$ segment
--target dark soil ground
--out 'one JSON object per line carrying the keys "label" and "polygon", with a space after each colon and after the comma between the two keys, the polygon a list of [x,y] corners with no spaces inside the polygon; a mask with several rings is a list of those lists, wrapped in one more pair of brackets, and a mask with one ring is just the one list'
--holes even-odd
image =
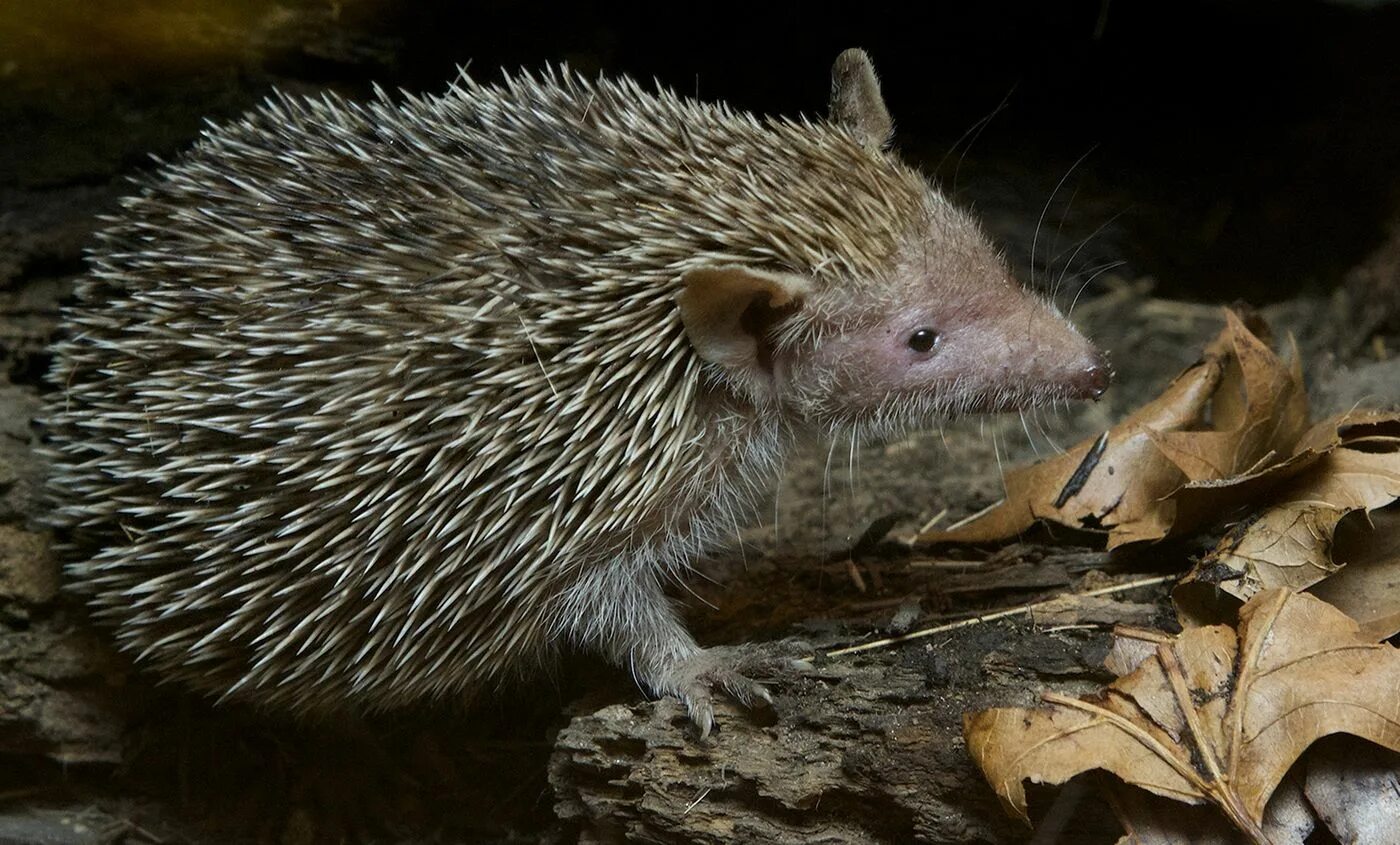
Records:
{"label": "dark soil ground", "polygon": [[[729,13],[663,21],[612,15],[580,3],[559,14],[486,2],[467,20],[444,4],[141,1],[87,6],[17,2],[0,13],[0,842],[529,842],[577,839],[581,828],[559,822],[546,764],[568,719],[642,697],[624,673],[580,657],[462,707],[312,725],[200,700],[133,671],[63,594],[47,537],[34,527],[43,472],[30,447],[52,339],[92,234],[136,175],[190,143],[204,117],[231,118],[270,90],[367,92],[370,83],[434,90],[468,59],[475,74],[556,60],[644,77],[765,112],[821,111],[831,57],[854,42],[869,48],[882,71],[902,150],[980,214],[1026,280],[1054,295],[1113,359],[1119,382],[1103,403],[1021,417],[951,423],[940,431],[889,444],[839,443],[802,455],[754,526],[706,565],[686,600],[694,633],[708,644],[793,637],[837,643],[1045,597],[1097,578],[1179,570],[1189,547],[1108,557],[1087,537],[1038,537],[1000,549],[947,549],[935,565],[879,538],[908,531],[941,513],[946,524],[1000,497],[999,467],[1051,451],[1105,427],[1165,385],[1221,327],[1220,304],[1246,302],[1299,342],[1317,411],[1400,400],[1400,75],[1392,68],[1400,11],[1298,3],[1285,10],[1241,5],[973,4],[928,22],[872,13],[857,22],[791,7],[797,25],[737,24]],[[1023,665],[1054,666],[1064,642],[1009,625],[952,638],[935,652],[909,652],[949,689],[976,688],[990,653],[1018,653]],[[986,816],[979,841],[1017,842],[1018,830]],[[1084,807],[1080,842],[1113,841]],[[1107,626],[1074,634],[1076,650],[1101,648]],[[954,730],[964,699],[952,695],[938,717]],[[1140,596],[1172,625],[1162,591]],[[1094,673],[1071,660],[1068,683]]]}

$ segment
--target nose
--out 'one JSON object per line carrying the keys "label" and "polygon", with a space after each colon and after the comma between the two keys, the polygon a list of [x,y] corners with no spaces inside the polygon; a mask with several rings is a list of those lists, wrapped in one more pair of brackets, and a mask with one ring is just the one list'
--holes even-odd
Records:
{"label": "nose", "polygon": [[1080,376],[1076,381],[1076,386],[1083,398],[1098,399],[1104,394],[1110,385],[1113,377],[1113,370],[1101,352],[1095,352],[1091,364],[1083,370]]}

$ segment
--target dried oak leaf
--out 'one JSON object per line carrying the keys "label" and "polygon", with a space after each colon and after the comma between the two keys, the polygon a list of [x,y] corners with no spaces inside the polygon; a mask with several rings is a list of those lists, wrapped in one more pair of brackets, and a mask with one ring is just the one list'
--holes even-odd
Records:
{"label": "dried oak leaf", "polygon": [[1212,803],[1254,843],[1267,843],[1263,813],[1270,797],[1290,767],[1316,739],[1345,732],[1400,752],[1400,650],[1364,638],[1354,621],[1318,598],[1281,589],[1262,592],[1241,608],[1238,630],[1223,625],[1192,628],[1170,639],[1156,634],[1155,648],[1129,672],[1092,698],[1078,699],[1046,692],[1040,707],[992,709],[964,716],[964,731],[969,751],[1011,814],[1028,821],[1024,781],[1060,784],[1083,772],[1099,769],[1157,795],[1191,804]]}
{"label": "dried oak leaf", "polygon": [[1306,472],[1320,459],[1341,445],[1349,423],[1366,421],[1369,412],[1360,412],[1331,418],[1315,425],[1298,437],[1290,455],[1270,463],[1266,462],[1255,470],[1231,477],[1212,480],[1199,480],[1186,484],[1171,495],[1179,521],[1189,525],[1200,525],[1213,517],[1217,518],[1242,504],[1267,500],[1275,490],[1294,477]]}
{"label": "dried oak leaf", "polygon": [[[1202,559],[1173,594],[1184,621],[1191,623],[1211,618],[1210,606],[1219,590],[1242,601],[1269,587],[1308,588],[1330,577],[1339,580],[1328,589],[1327,598],[1371,628],[1372,622],[1385,627],[1400,624],[1400,590],[1379,588],[1400,581],[1400,555],[1386,544],[1390,532],[1353,530],[1345,544],[1333,544],[1338,523],[1350,513],[1374,511],[1400,499],[1400,414],[1366,412],[1343,415],[1318,425],[1302,439],[1320,452],[1303,470],[1268,494],[1268,507],[1227,534],[1212,552]],[[1384,638],[1396,632],[1392,628],[1377,635]]]}
{"label": "dried oak leaf", "polygon": [[1205,350],[1201,361],[1176,378],[1157,398],[1102,435],[1081,442],[1063,454],[1006,473],[1006,499],[958,526],[917,536],[916,543],[985,542],[1013,537],[1043,519],[1082,529],[1107,530],[1109,549],[1129,542],[1156,540],[1214,514],[1191,511],[1189,521],[1179,515],[1172,494],[1190,484],[1211,484],[1226,477],[1251,478],[1291,453],[1308,420],[1306,398],[1297,356],[1290,368],[1232,312],[1226,311],[1226,328]]}

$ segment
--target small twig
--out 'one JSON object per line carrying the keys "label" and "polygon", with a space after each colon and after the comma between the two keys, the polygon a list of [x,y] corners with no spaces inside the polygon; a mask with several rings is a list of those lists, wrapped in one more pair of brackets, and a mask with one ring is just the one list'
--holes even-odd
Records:
{"label": "small twig", "polygon": [[707,797],[711,790],[711,787],[706,787],[685,809],[682,813],[682,815],[686,815]]}
{"label": "small twig", "polygon": [[1159,631],[1124,625],[1116,625],[1113,629],[1114,639],[1130,639],[1148,643],[1158,644],[1169,643],[1174,640],[1172,636]]}
{"label": "small twig", "polygon": [[953,532],[983,517],[993,510],[1002,506],[1005,500],[1000,500],[985,507],[980,510],[961,519],[946,528],[944,532]]}
{"label": "small twig", "polygon": [[905,594],[903,595],[866,601],[845,603],[840,606],[841,610],[859,613],[878,611],[899,607],[914,601],[918,601],[918,594]]}
{"label": "small twig", "polygon": [[989,560],[926,559],[910,561],[907,566],[911,569],[920,569],[924,568],[969,570],[984,568],[989,564]]}
{"label": "small twig", "polygon": [[1091,623],[1089,624],[1065,624],[1042,629],[1042,633],[1051,633],[1072,630],[1092,630],[1104,627],[1104,623]]}
{"label": "small twig", "polygon": [[948,514],[949,510],[946,506],[926,522],[916,531],[917,535],[921,535],[932,529],[938,523]]}
{"label": "small twig", "polygon": [[[1064,596],[1007,609],[905,634],[897,637],[883,639],[826,652],[826,657],[836,657],[885,647],[931,636],[943,632],[985,623],[1009,617],[1029,614],[1058,600]],[[1140,579],[1071,595],[1078,597],[1090,597],[1114,594],[1141,587],[1151,586],[1175,580],[1180,576],[1167,575]]]}

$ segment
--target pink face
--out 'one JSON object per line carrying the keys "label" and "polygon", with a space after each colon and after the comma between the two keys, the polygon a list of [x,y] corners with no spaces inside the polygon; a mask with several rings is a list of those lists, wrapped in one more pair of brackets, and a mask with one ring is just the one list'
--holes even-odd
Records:
{"label": "pink face", "polygon": [[802,417],[823,428],[855,425],[891,433],[964,413],[1012,410],[1059,399],[1097,398],[1107,387],[1111,374],[1101,355],[1053,307],[1031,295],[999,270],[993,275],[955,283],[918,274],[904,283],[884,287],[891,305],[825,320],[817,339],[780,352],[774,361],[774,376],[781,397]]}

